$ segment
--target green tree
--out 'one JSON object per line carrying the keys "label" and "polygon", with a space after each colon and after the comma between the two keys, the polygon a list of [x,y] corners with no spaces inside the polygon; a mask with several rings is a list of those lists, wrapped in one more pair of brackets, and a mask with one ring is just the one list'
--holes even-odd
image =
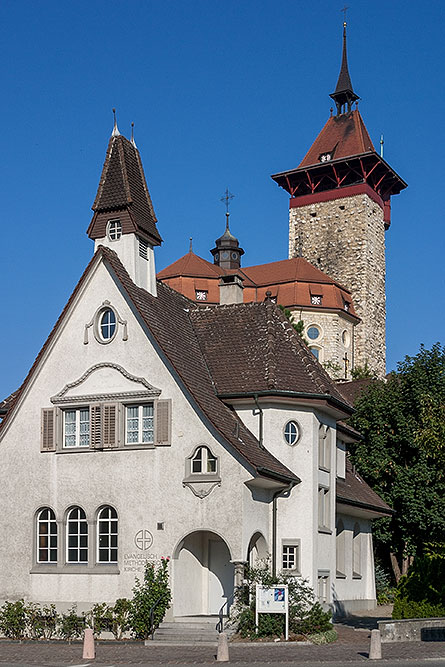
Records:
{"label": "green tree", "polygon": [[375,521],[375,539],[378,552],[386,562],[390,561],[397,582],[407,571],[415,556],[423,554],[425,542],[445,542],[445,348],[438,343],[428,350],[422,346],[418,354],[399,363],[397,372],[391,374],[386,382],[377,380],[360,397],[355,406],[356,410],[351,420],[352,425],[363,434],[364,439],[352,447],[352,459],[359,471],[370,485],[397,512],[392,516]]}

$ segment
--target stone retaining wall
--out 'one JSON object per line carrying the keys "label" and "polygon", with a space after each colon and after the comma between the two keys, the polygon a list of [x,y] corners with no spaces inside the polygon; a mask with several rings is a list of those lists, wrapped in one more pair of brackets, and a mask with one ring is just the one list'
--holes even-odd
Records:
{"label": "stone retaining wall", "polygon": [[408,619],[388,621],[379,621],[378,624],[381,635],[381,639],[383,643],[399,642],[422,641],[445,641],[445,618],[429,618],[425,619]]}

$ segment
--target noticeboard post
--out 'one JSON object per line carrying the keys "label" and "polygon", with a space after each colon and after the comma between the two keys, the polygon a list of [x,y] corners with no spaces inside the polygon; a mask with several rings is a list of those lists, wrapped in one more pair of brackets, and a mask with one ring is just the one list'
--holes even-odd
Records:
{"label": "noticeboard post", "polygon": [[289,632],[288,596],[288,585],[265,586],[257,584],[256,587],[256,616],[255,620],[256,630],[258,629],[258,623],[259,613],[280,613],[285,614],[285,639],[288,640]]}

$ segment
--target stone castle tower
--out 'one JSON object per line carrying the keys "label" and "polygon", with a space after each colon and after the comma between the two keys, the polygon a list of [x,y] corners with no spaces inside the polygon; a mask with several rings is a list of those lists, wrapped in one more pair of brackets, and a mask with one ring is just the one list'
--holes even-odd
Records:
{"label": "stone castle tower", "polygon": [[[381,377],[385,376],[386,368],[385,317],[385,231],[390,226],[390,197],[405,188],[406,184],[375,150],[357,106],[359,97],[353,90],[348,68],[346,44],[346,23],[344,23],[342,64],[335,92],[330,95],[336,106],[336,113],[330,117],[299,166],[295,169],[273,175],[273,179],[290,194],[289,235],[289,257],[302,256],[350,290],[357,314],[362,321],[356,327],[354,349],[349,361],[353,367],[367,365]],[[345,302],[343,306],[347,311],[350,305]]]}

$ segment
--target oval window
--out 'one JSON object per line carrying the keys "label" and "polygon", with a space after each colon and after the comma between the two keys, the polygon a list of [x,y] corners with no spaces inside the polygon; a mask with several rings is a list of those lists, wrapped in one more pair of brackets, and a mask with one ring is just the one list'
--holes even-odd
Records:
{"label": "oval window", "polygon": [[346,330],[344,330],[342,334],[342,340],[343,344],[345,347],[349,347],[350,341],[350,336],[348,331]]}
{"label": "oval window", "polygon": [[284,433],[284,437],[287,444],[291,446],[295,445],[298,441],[300,437],[300,428],[296,421],[290,420],[292,421],[287,422],[285,426]]}
{"label": "oval window", "polygon": [[122,233],[122,227],[121,223],[119,219],[109,220],[107,226],[107,233],[109,240],[113,241],[117,240],[121,237]]}
{"label": "oval window", "polygon": [[313,340],[317,339],[320,335],[320,330],[315,326],[310,326],[307,331],[307,334],[310,339]]}
{"label": "oval window", "polygon": [[109,308],[103,311],[100,317],[99,324],[99,328],[100,334],[102,339],[108,341],[112,339],[116,331],[116,318],[115,314],[113,310]]}

